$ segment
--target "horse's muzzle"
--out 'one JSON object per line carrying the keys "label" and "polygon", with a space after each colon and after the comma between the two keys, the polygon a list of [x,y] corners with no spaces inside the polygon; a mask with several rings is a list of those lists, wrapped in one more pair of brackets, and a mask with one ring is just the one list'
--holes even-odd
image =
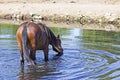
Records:
{"label": "horse's muzzle", "polygon": [[63,49],[60,47],[55,47],[52,49],[60,54],[63,54]]}
{"label": "horse's muzzle", "polygon": [[61,49],[61,51],[60,49],[58,53],[62,55],[63,53],[63,49]]}

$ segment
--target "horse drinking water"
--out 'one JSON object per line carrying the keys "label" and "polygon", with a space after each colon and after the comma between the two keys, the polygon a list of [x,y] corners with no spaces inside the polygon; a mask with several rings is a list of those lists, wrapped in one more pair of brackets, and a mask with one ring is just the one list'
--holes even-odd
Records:
{"label": "horse drinking water", "polygon": [[35,65],[34,62],[36,59],[36,50],[43,50],[44,54],[45,61],[48,61],[48,57],[49,47],[48,49],[49,44],[52,45],[53,50],[59,53],[56,55],[60,55],[59,56],[63,54],[63,48],[61,46],[61,41],[59,35],[56,37],[50,29],[43,24],[41,23],[35,24],[37,23],[29,22],[25,22],[21,24],[18,29],[16,33],[16,37],[17,39],[18,45],[20,52],[21,56],[20,57],[21,64],[25,63],[24,62],[24,56],[26,57],[26,61],[27,60],[29,65]]}

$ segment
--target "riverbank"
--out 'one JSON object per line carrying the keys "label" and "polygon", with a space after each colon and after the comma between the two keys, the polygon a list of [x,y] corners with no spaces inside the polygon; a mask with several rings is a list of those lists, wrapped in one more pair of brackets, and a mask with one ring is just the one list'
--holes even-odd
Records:
{"label": "riverbank", "polygon": [[38,20],[55,21],[62,22],[66,21],[70,22],[74,22],[74,21],[82,23],[80,24],[93,23],[102,23],[119,24],[120,22],[120,8],[119,10],[120,4],[119,6],[120,1],[118,1],[112,0],[114,1],[106,0],[101,1],[99,0],[90,0],[92,1],[86,0],[85,1],[79,0],[74,0],[70,1],[64,0],[59,1],[55,0],[45,0],[39,1],[40,0],[31,1],[33,0],[26,1],[28,0],[23,1],[13,0],[2,0],[4,1],[0,1],[0,18],[3,19],[12,19],[29,20]]}
{"label": "riverbank", "polygon": [[[116,32],[120,32],[120,26],[119,25],[107,24],[93,24],[95,23],[91,24],[86,24],[82,25],[81,23],[74,23],[60,22],[56,23],[51,21],[44,21],[43,19],[42,23],[47,25],[49,27],[54,27],[67,28],[78,28],[83,29],[96,30],[112,31]],[[1,24],[12,25],[19,25],[25,21],[20,20],[16,21],[17,20],[12,20],[0,19],[0,26]]]}

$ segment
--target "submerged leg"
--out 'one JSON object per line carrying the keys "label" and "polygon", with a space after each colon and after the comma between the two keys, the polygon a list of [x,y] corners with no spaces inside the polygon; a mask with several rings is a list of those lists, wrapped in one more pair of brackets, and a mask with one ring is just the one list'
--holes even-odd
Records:
{"label": "submerged leg", "polygon": [[42,51],[44,51],[44,60],[47,61],[48,61],[48,47]]}

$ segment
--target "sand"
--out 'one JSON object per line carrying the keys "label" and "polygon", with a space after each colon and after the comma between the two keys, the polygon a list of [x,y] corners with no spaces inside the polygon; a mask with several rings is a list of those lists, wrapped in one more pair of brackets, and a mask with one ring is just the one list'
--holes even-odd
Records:
{"label": "sand", "polygon": [[38,14],[42,16],[54,15],[58,15],[62,16],[64,15],[77,16],[84,15],[92,17],[102,16],[109,17],[119,17],[120,15],[120,1],[118,0],[23,0],[25,1],[21,0],[4,0],[0,1],[0,15],[5,14],[20,14],[18,15],[25,14],[30,14],[30,15],[34,14]]}

